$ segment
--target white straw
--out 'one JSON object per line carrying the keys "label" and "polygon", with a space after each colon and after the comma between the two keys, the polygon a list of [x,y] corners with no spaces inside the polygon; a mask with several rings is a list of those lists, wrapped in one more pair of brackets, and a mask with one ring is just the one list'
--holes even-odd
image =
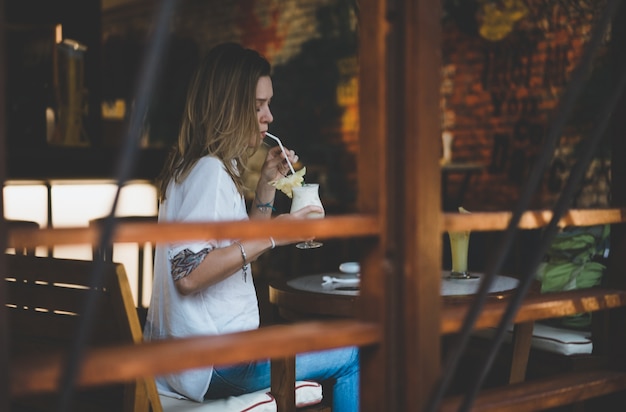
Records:
{"label": "white straw", "polygon": [[281,150],[285,156],[285,160],[286,160],[289,167],[292,173],[295,174],[295,171],[287,156],[287,154],[279,138],[273,135],[268,132],[266,132],[266,135],[275,140],[278,144],[281,149]]}

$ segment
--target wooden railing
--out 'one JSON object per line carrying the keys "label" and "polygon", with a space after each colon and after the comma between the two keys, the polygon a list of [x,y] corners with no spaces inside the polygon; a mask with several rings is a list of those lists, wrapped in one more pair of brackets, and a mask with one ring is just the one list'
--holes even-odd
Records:
{"label": "wooden railing", "polygon": [[[173,372],[199,366],[240,362],[269,357],[289,356],[306,351],[353,345],[364,346],[379,344],[384,337],[380,324],[355,320],[351,321],[301,323],[268,327],[257,330],[221,336],[191,338],[95,350],[87,353],[77,385],[96,385]],[[317,222],[237,222],[194,224],[122,223],[115,229],[114,242],[138,242],[217,237],[252,238],[262,236],[287,236],[295,230],[320,237],[375,236],[379,230],[378,219],[368,216],[331,217]],[[526,299],[517,314],[516,322],[520,322],[565,316],[586,311],[594,311],[626,306],[626,291],[591,289],[550,294],[536,295]],[[63,363],[61,358],[44,356],[11,365],[11,395],[16,395],[55,390]],[[95,227],[66,229],[12,230],[8,237],[9,247],[32,247],[85,242],[93,245],[99,241],[100,233]],[[506,212],[464,214],[442,213],[442,230],[500,230],[506,228],[511,215]],[[626,223],[626,214],[624,209],[572,210],[561,219],[562,226],[581,226],[605,223]],[[467,304],[445,306],[441,313],[441,334],[457,333],[467,311]],[[487,302],[476,324],[476,328],[497,326],[505,307],[505,301]],[[527,230],[545,226],[550,221],[550,212],[536,211],[524,214],[521,225]],[[185,352],[185,357],[175,356]]]}
{"label": "wooden railing", "polygon": [[[378,236],[381,231],[381,223],[375,215],[346,215],[344,216],[331,216],[319,221],[306,220],[295,222],[268,221],[250,222],[241,221],[210,223],[121,223],[116,226],[112,239],[113,243],[129,242],[133,243],[190,240],[212,238],[233,238],[248,239],[272,236],[277,238],[290,236],[295,232],[309,234],[321,238],[336,238]],[[76,244],[87,244],[97,246],[102,232],[96,227],[79,227],[81,228],[31,229],[16,229],[8,232],[8,246],[16,248]],[[441,232],[460,230],[485,231],[498,231],[506,229],[512,217],[512,212],[479,212],[470,214],[442,213]],[[626,222],[626,208],[615,208],[611,209],[593,209],[569,210],[559,222],[559,227],[622,223]],[[528,211],[523,214],[518,227],[525,230],[544,227],[551,221],[552,211]]]}
{"label": "wooden railing", "polygon": [[[309,322],[299,324],[270,326],[251,331],[223,335],[178,339],[90,350],[84,360],[77,382],[77,386],[92,386],[118,382],[130,381],[137,378],[177,372],[192,368],[213,365],[222,365],[268,358],[275,358],[295,355],[307,351],[328,349],[352,345],[365,346],[377,343],[381,338],[381,331],[377,325],[355,321]],[[57,356],[43,356],[33,357],[12,365],[10,376],[10,395],[21,396],[33,393],[56,391],[65,360]],[[326,336],[332,336],[332,340],[325,340]]]}
{"label": "wooden railing", "polygon": [[[517,312],[514,322],[516,323],[562,317],[587,312],[591,312],[622,307],[626,307],[626,290],[619,290],[599,288],[586,289],[561,292],[538,294],[527,297]],[[459,331],[468,309],[467,303],[457,305],[448,305],[442,309],[441,334],[447,334],[455,333]],[[498,326],[508,302],[504,300],[486,302],[475,325],[475,329],[480,329]]]}

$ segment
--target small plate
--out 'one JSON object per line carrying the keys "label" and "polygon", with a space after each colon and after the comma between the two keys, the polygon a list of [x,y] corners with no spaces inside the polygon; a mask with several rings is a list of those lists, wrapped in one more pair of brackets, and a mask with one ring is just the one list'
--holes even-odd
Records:
{"label": "small plate", "polygon": [[339,270],[343,273],[354,274],[358,274],[360,271],[360,264],[357,262],[344,262],[339,265]]}

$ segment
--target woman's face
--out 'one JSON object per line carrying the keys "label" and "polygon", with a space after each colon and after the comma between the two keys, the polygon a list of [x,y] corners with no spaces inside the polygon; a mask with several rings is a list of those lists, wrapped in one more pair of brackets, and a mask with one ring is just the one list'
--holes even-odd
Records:
{"label": "woman's face", "polygon": [[257,117],[259,125],[260,135],[253,137],[252,146],[257,146],[265,136],[265,134],[268,130],[269,124],[274,120],[270,109],[270,105],[273,94],[273,90],[271,78],[268,76],[259,77],[256,90],[256,105]]}

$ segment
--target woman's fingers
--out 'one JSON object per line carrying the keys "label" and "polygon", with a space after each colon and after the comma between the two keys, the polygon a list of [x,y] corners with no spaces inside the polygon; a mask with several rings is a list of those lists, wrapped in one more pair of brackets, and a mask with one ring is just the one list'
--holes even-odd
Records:
{"label": "woman's fingers", "polygon": [[[291,213],[287,213],[279,215],[274,219],[283,220],[288,220],[305,219],[309,213],[322,213],[324,209],[318,206],[309,205]],[[289,239],[275,239],[277,245],[285,245],[314,239],[314,237],[308,236],[300,236],[295,238]]]}
{"label": "woman's fingers", "polygon": [[324,211],[322,207],[313,205],[308,205],[296,211],[286,214],[292,219],[300,219],[307,218],[310,213],[324,213]]}

